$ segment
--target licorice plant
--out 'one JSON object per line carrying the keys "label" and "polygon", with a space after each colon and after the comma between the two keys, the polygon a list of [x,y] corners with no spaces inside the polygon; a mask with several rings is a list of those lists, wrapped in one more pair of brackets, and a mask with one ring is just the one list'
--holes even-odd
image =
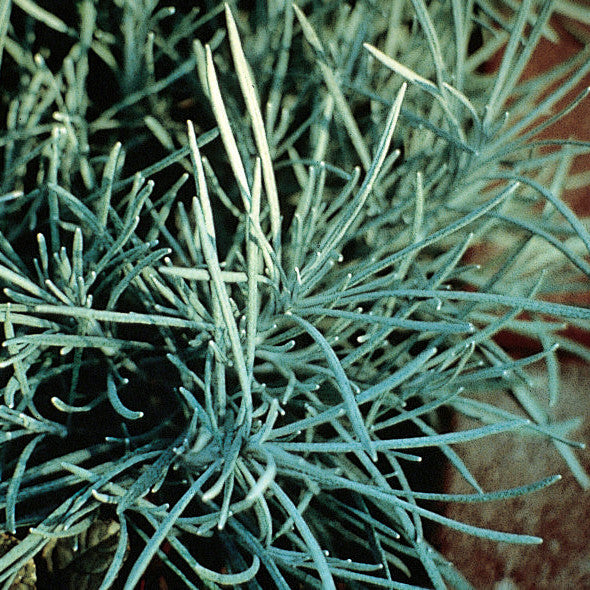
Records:
{"label": "licorice plant", "polygon": [[[586,51],[554,70],[523,82],[520,77],[540,37],[554,35],[548,17],[567,2],[465,0],[244,2],[161,5],[157,0],[42,2],[0,0],[0,33],[3,117],[0,213],[0,317],[3,324],[0,499],[4,533],[14,539],[0,559],[0,580],[7,589],[29,563],[50,562],[58,547],[71,549],[101,519],[112,533],[95,588],[143,588],[154,562],[164,563],[169,588],[323,588],[471,588],[468,582],[425,539],[424,520],[500,542],[535,544],[542,540],[522,532],[487,530],[442,516],[428,501],[483,502],[527,494],[557,482],[559,474],[515,489],[483,490],[452,446],[510,430],[552,439],[583,487],[589,483],[573,452],[583,445],[568,437],[573,423],[552,423],[543,401],[532,396],[526,366],[538,360],[547,363],[549,404],[559,403],[559,346],[589,362],[590,352],[564,334],[565,322],[589,329],[590,308],[559,303],[559,294],[588,290],[590,232],[561,198],[573,156],[590,151],[588,144],[569,140],[539,141],[536,136],[588,94],[557,113],[551,109],[590,69]],[[439,449],[472,487],[472,494],[458,495],[413,490],[411,481],[425,449]],[[539,353],[516,359],[494,337],[503,330],[538,340]],[[442,433],[435,415],[443,407],[479,420],[478,428]],[[501,409],[501,396],[516,396],[528,418]],[[504,46],[500,67],[491,75],[483,65]],[[56,565],[46,578],[65,575]]]}

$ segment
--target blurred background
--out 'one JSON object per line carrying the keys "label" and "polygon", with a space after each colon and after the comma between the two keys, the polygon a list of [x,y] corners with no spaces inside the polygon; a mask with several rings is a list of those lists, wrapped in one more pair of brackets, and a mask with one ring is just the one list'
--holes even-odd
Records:
{"label": "blurred background", "polygon": [[[446,516],[481,526],[537,535],[545,539],[543,545],[526,547],[492,542],[467,536],[447,528],[436,531],[436,544],[446,557],[454,562],[476,588],[498,590],[579,590],[590,589],[590,490],[582,488],[552,444],[519,435],[503,434],[481,441],[476,445],[458,445],[455,449],[465,461],[484,489],[491,490],[520,485],[557,473],[564,477],[561,481],[539,493],[508,501],[470,505],[452,504],[442,507]],[[552,16],[551,27],[559,38],[557,42],[542,39],[524,76],[531,77],[557,65],[590,45],[590,2],[578,0],[563,4],[565,14],[569,6],[587,15],[587,25],[562,14]],[[556,419],[581,418],[581,426],[572,432],[573,439],[590,444],[590,365],[562,354],[560,402],[551,415]],[[569,183],[564,199],[580,217],[590,218],[590,155],[576,157],[571,172],[576,175]],[[542,132],[539,138],[590,140],[590,96],[558,123]],[[529,348],[532,344],[503,333],[502,344],[510,348],[516,357],[538,351]],[[445,491],[451,493],[468,492],[454,469],[449,469],[444,480]],[[540,399],[546,399],[546,376],[542,363],[533,370]],[[558,104],[561,109],[590,84],[590,77],[586,77],[579,86]],[[590,303],[590,291],[570,295],[568,303]],[[590,473],[590,450],[575,452],[586,471]],[[590,336],[572,325],[567,332],[588,345]],[[453,417],[453,429],[474,427],[466,417]],[[506,409],[518,411],[516,403],[507,400]],[[488,64],[491,70],[498,66],[500,55]],[[514,468],[497,468],[508,463]]]}

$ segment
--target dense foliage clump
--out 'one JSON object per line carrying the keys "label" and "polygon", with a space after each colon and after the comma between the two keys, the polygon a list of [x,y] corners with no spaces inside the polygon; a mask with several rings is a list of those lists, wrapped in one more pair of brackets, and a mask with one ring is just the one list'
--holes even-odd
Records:
{"label": "dense foliage clump", "polygon": [[[176,587],[335,588],[338,580],[353,588],[471,587],[424,538],[424,520],[497,541],[537,544],[537,537],[476,527],[441,516],[427,500],[477,502],[521,495],[555,483],[557,475],[517,489],[484,491],[451,446],[506,431],[531,432],[554,440],[582,486],[589,482],[571,449],[582,446],[567,438],[573,423],[551,423],[545,401],[532,396],[526,366],[542,359],[548,367],[548,404],[559,403],[559,346],[588,360],[589,352],[564,336],[565,321],[588,329],[590,308],[556,303],[559,294],[588,289],[590,232],[560,197],[572,158],[590,148],[583,142],[536,140],[537,134],[564,114],[551,109],[590,69],[585,54],[524,83],[518,81],[540,37],[553,34],[548,22],[554,2],[523,0],[516,11],[495,9],[486,1],[410,1],[203,3],[201,11],[182,1],[164,6],[156,0],[41,2],[0,0],[3,117],[0,212],[0,320],[3,325],[1,424],[3,530],[14,539],[0,560],[0,580],[7,585],[35,560],[52,581],[92,572],[94,587],[134,589],[159,561]],[[414,488],[424,450],[437,448],[474,489],[471,494],[452,496]],[[494,338],[505,330],[539,341],[539,353],[516,360]],[[440,407],[463,413],[480,422],[473,430],[441,433],[435,415]],[[529,418],[503,411],[499,399],[514,394]],[[499,71],[486,75],[483,63],[504,46]],[[99,567],[85,564],[100,553]]]}

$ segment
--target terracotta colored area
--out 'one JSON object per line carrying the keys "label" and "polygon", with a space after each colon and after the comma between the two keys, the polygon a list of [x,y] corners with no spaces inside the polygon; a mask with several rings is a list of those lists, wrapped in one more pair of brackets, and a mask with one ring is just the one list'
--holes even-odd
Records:
{"label": "terracotta colored area", "polygon": [[[557,45],[543,40],[530,66],[530,72],[544,68],[550,68],[561,63],[576,52],[582,50],[584,46],[582,40],[586,43],[590,43],[590,27],[584,27],[565,18],[557,18],[552,21],[562,41]],[[540,134],[541,138],[559,137],[590,141],[590,97],[587,97],[583,103],[556,124]],[[590,186],[568,190],[564,196],[566,200],[579,215],[586,216],[590,214]],[[572,173],[584,172],[590,170],[590,155],[581,155],[576,158],[571,170]],[[564,106],[584,89],[590,85],[590,74],[586,76],[574,90],[560,103],[560,107]],[[576,36],[567,31],[577,32]]]}
{"label": "terracotta colored area", "polygon": [[[541,546],[529,546],[495,543],[445,529],[439,530],[436,544],[446,557],[455,563],[477,589],[503,590],[518,589],[551,590],[590,589],[590,490],[583,490],[573,477],[563,459],[551,442],[532,436],[503,434],[471,444],[467,443],[455,448],[486,492],[523,485],[557,473],[562,474],[564,479],[545,490],[515,499],[483,504],[448,504],[445,516],[486,528],[539,536],[545,540]],[[586,419],[584,426],[569,436],[576,441],[590,441],[590,370],[581,364],[568,364],[563,378],[561,402],[552,415],[556,421],[578,416]],[[455,471],[449,471],[446,484],[447,493],[470,493],[474,492]],[[460,430],[475,426],[474,421],[458,416],[454,425]],[[578,450],[577,455],[586,470],[590,470],[590,453]],[[537,392],[540,400],[546,397],[543,374],[539,373]],[[511,411],[518,411],[517,404],[509,399],[502,406]]]}
{"label": "terracotta colored area", "polygon": [[[523,78],[528,79],[540,74],[560,65],[584,49],[585,44],[590,45],[590,28],[562,16],[554,16],[551,21],[551,25],[559,37],[559,43],[554,43],[544,38],[541,39],[525,72]],[[552,126],[540,132],[534,139],[570,139],[590,141],[590,95],[575,109]],[[564,198],[580,216],[590,215],[590,185],[566,191]],[[560,100],[548,116],[567,106],[586,88],[590,86],[590,74],[587,74],[565,97]],[[590,170],[590,154],[575,157],[570,173],[584,172]],[[489,63],[490,70],[494,70],[500,64],[500,55]],[[590,2],[579,2],[590,7]]]}
{"label": "terracotta colored area", "polygon": [[[586,49],[586,59],[590,58],[590,26],[579,23],[560,15],[555,15],[551,20],[551,27],[559,37],[558,44],[542,37],[523,76],[525,81],[561,65],[566,61]],[[590,94],[577,107],[551,126],[536,135],[532,140],[546,140],[558,138],[568,140],[590,141]],[[570,179],[580,173],[585,173],[586,184],[565,190],[561,196],[580,218],[587,220],[586,226],[590,228],[590,153],[576,156],[569,171]],[[496,338],[497,342],[517,358],[540,352],[541,348],[537,340],[502,331]],[[590,291],[582,284],[581,289],[574,292],[560,292],[542,295],[545,300],[566,304],[590,306]],[[590,87],[590,72],[547,113],[536,124],[567,107],[585,89]],[[496,258],[500,254],[496,245],[481,243],[470,247],[467,260],[471,262],[480,262]],[[590,333],[569,322],[567,329],[560,334],[590,347]],[[486,69],[490,72],[497,70],[502,58],[502,51],[488,62]],[[578,4],[590,8],[590,0],[578,0]],[[555,148],[545,145],[542,149],[547,151]],[[582,179],[576,177],[575,184],[579,184]],[[581,281],[587,281],[586,277],[580,276]],[[556,90],[557,84],[551,89]]]}
{"label": "terracotta colored area", "polygon": [[[563,480],[545,490],[513,500],[471,505],[447,505],[445,516],[480,526],[543,537],[546,541],[540,546],[499,544],[472,537],[447,529],[439,529],[436,544],[446,557],[452,560],[478,590],[577,590],[590,589],[590,491],[582,489],[551,442],[534,437],[504,434],[475,443],[456,446],[457,450],[485,490],[489,491],[526,484],[556,473],[563,474]],[[562,374],[562,397],[551,417],[556,420],[580,416],[584,421],[583,426],[570,437],[590,444],[590,366],[572,363],[570,359]],[[543,39],[525,76],[532,76],[557,65],[583,48],[583,42],[590,43],[590,27],[584,27],[563,17],[555,17],[551,23],[562,41],[557,45]],[[581,105],[558,123],[540,134],[538,138],[555,138],[590,140],[590,96]],[[565,192],[564,198],[580,216],[590,216],[590,185]],[[455,471],[448,469],[445,490],[450,493],[473,492]],[[510,340],[511,334],[503,334],[502,345],[516,354],[530,352],[522,341]],[[571,173],[590,170],[590,154],[576,157]],[[562,109],[585,87],[590,85],[589,75],[558,104]],[[460,430],[475,426],[474,421],[455,415],[453,427]],[[590,454],[587,450],[576,453],[586,470],[590,473]],[[569,331],[568,336],[587,343],[587,334]],[[538,388],[540,399],[546,399],[546,388],[541,378]],[[505,408],[518,412],[517,403],[505,398]],[[578,294],[570,300],[566,303],[581,302]]]}

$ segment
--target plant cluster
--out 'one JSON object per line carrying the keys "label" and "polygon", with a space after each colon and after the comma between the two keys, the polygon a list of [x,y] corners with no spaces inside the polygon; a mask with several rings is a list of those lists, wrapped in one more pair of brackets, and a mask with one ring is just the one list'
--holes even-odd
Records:
{"label": "plant cluster", "polygon": [[[559,294],[588,289],[590,232],[560,197],[573,156],[589,151],[586,142],[537,140],[535,136],[578,103],[556,113],[551,109],[590,69],[585,52],[551,72],[520,83],[522,73],[540,37],[554,35],[548,21],[555,2],[523,0],[514,10],[485,0],[458,1],[263,2],[168,6],[154,0],[77,1],[60,3],[0,0],[3,117],[0,213],[0,320],[3,324],[1,429],[3,529],[18,539],[0,559],[0,580],[8,587],[31,559],[75,543],[104,520],[112,547],[96,587],[135,588],[158,557],[180,587],[317,588],[417,588],[416,562],[431,588],[471,586],[424,538],[424,520],[485,538],[514,543],[539,543],[535,536],[479,528],[441,516],[430,501],[481,502],[522,495],[558,481],[558,475],[514,489],[484,492],[452,446],[510,430],[551,438],[583,486],[589,483],[572,450],[583,446],[568,437],[576,422],[552,423],[544,401],[531,396],[527,364],[546,361],[550,405],[559,402],[559,346],[590,361],[590,352],[563,335],[564,321],[590,328],[590,309],[556,302]],[[469,495],[416,491],[411,478],[427,448],[437,448],[474,489]],[[516,360],[493,338],[504,329],[539,341],[539,353]],[[466,431],[441,433],[433,416],[443,406],[477,419],[480,426]],[[516,416],[498,407],[502,395],[515,395],[529,417]],[[499,71],[487,75],[482,64],[505,45]],[[495,255],[473,259],[481,244]]]}

